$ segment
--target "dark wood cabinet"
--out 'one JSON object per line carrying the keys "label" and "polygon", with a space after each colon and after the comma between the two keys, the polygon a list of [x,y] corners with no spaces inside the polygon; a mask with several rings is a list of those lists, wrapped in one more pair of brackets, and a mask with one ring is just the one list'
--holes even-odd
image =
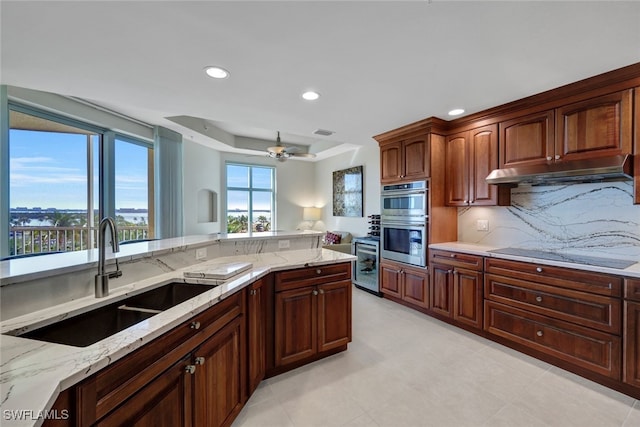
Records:
{"label": "dark wood cabinet", "polygon": [[428,138],[424,136],[394,142],[381,146],[380,151],[380,171],[381,182],[385,183],[403,181],[411,181],[429,178],[429,151]]}
{"label": "dark wood cabinet", "polygon": [[189,426],[198,425],[193,423],[193,402],[191,398],[192,379],[193,375],[186,371],[186,367],[190,365],[188,358],[184,358],[156,378],[114,410],[93,425],[103,427],[112,426],[116,427],[125,425],[145,427],[166,426]]}
{"label": "dark wood cabinet", "polygon": [[245,400],[245,359],[243,355],[244,346],[242,345],[241,318],[237,317],[218,332],[193,351],[189,367],[193,378],[191,382],[193,386],[192,397],[194,426],[212,427],[229,426],[240,411]]}
{"label": "dark wood cabinet", "polygon": [[264,279],[260,279],[249,286],[247,294],[247,343],[248,365],[248,394],[250,395],[264,378],[266,370],[266,306],[265,283]]}
{"label": "dark wood cabinet", "polygon": [[623,368],[623,381],[628,384],[634,387],[640,388],[640,280],[626,279],[625,286],[624,317],[623,335],[624,345]]}
{"label": "dark wood cabinet", "polygon": [[382,293],[394,297],[414,306],[427,309],[429,301],[428,297],[429,283],[429,277],[428,270],[392,261],[383,258],[380,263],[380,287]]}
{"label": "dark wood cabinet", "polygon": [[555,160],[578,160],[609,155],[632,154],[632,135],[633,89],[626,90],[594,98],[560,107],[556,109],[556,123]]}
{"label": "dark wood cabinet", "polygon": [[276,368],[292,366],[301,362],[312,360],[325,353],[346,347],[351,338],[351,266],[348,262],[329,266],[303,268],[275,274],[275,320],[274,329],[275,351],[274,362]]}
{"label": "dark wood cabinet", "polygon": [[622,91],[600,96],[577,102],[559,106],[552,110],[548,110],[500,122],[500,168],[587,159],[620,154],[632,154],[633,128],[633,88]]}
{"label": "dark wood cabinet", "polygon": [[506,168],[526,165],[545,164],[553,160],[554,156],[554,137],[555,125],[553,109],[505,121],[499,124],[499,150],[500,168]]}
{"label": "dark wood cabinet", "polygon": [[485,179],[493,169],[498,168],[498,130],[497,125],[488,125],[468,131],[461,132],[448,136],[446,140],[446,173],[445,182],[448,206],[486,206],[498,204],[498,187],[487,184]]}
{"label": "dark wood cabinet", "polygon": [[453,319],[455,323],[478,329],[482,329],[482,288],[483,275],[482,257],[474,255],[436,250],[431,250],[431,265],[432,279],[430,293],[430,302],[429,309],[435,313]]}

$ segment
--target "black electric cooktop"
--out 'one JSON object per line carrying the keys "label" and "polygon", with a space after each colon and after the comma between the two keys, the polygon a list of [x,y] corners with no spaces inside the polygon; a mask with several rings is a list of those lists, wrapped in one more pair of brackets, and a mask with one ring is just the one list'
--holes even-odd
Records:
{"label": "black electric cooktop", "polygon": [[617,269],[625,269],[636,263],[635,261],[624,260],[611,258],[597,257],[569,254],[547,251],[527,249],[517,248],[503,248],[487,251],[493,253],[519,256],[549,260],[558,261],[603,267]]}

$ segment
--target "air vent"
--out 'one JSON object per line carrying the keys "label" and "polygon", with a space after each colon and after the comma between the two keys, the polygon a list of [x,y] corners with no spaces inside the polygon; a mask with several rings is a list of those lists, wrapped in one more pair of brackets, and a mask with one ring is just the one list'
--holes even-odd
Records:
{"label": "air vent", "polygon": [[313,134],[324,136],[330,136],[336,132],[320,129],[318,129],[314,131]]}

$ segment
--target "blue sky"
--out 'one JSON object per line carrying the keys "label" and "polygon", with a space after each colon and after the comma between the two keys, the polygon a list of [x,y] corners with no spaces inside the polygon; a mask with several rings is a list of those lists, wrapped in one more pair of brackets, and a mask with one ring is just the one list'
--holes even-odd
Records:
{"label": "blue sky", "polygon": [[[248,189],[250,185],[250,177],[252,187],[260,189],[270,189],[276,185],[272,182],[272,168],[266,167],[252,167],[240,165],[227,165],[227,186],[237,188]],[[233,191],[231,190],[227,192],[227,202],[228,210],[247,210],[248,206],[248,191]],[[253,206],[254,210],[271,210],[271,195],[267,192],[253,192]],[[257,215],[263,215],[263,212],[257,212]],[[249,177],[249,170],[253,172]]]}
{"label": "blue sky", "polygon": [[[10,207],[33,207],[67,209],[86,209],[87,201],[87,135],[32,131],[10,130]],[[116,141],[116,208],[147,208],[147,148],[120,141]],[[94,164],[95,196],[97,199],[97,144],[94,142]]]}

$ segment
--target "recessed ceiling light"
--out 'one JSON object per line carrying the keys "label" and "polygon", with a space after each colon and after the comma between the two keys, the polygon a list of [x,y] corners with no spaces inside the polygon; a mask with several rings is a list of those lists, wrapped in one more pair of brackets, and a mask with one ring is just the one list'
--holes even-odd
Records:
{"label": "recessed ceiling light", "polygon": [[216,66],[207,66],[204,70],[207,75],[213,78],[219,79],[223,79],[228,77],[230,73],[226,70],[220,67]]}
{"label": "recessed ceiling light", "polygon": [[306,100],[317,100],[320,96],[320,94],[314,91],[307,91],[302,94],[302,98]]}
{"label": "recessed ceiling light", "polygon": [[463,114],[466,111],[463,109],[457,108],[459,109],[453,109],[447,113],[449,114],[447,115],[454,116],[455,116]]}

